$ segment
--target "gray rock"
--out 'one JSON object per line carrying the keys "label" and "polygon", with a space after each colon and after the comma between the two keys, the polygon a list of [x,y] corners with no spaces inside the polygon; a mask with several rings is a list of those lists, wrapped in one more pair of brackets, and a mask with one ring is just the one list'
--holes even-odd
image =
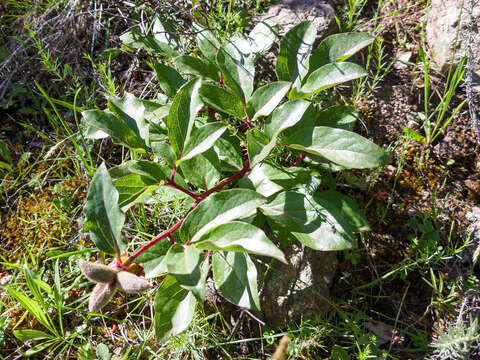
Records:
{"label": "gray rock", "polygon": [[[314,250],[297,243],[284,251],[289,264],[284,264],[274,260],[266,276],[263,284],[260,298],[263,317],[268,326],[275,329],[284,328],[290,323],[297,322],[301,319],[313,319],[321,313],[329,310],[329,289],[336,271],[338,262],[336,252],[323,252]],[[258,272],[262,275],[265,271],[265,267],[259,266]]]}
{"label": "gray rock", "polygon": [[279,35],[281,36],[297,24],[303,21],[308,20],[313,22],[317,26],[318,34],[323,37],[327,32],[331,31],[334,24],[334,10],[332,6],[325,1],[313,0],[283,0],[276,4],[269,7],[267,12],[258,17],[258,21],[269,19],[273,19],[277,21],[279,26]]}
{"label": "gray rock", "polygon": [[[428,10],[426,29],[426,42],[433,60],[439,70],[445,73],[448,69],[451,63],[458,30],[460,31],[454,61],[455,64],[468,53],[466,45],[469,34],[469,24],[472,20],[475,24],[480,16],[480,2],[475,3],[471,17],[469,13],[469,2],[474,0],[465,0],[463,10],[461,11],[462,0],[431,0],[430,6]],[[478,54],[480,47],[480,37],[478,33],[478,27],[474,26],[472,35],[473,39],[472,50],[473,54]],[[473,77],[474,85],[477,89],[480,84],[480,66],[477,61],[473,66]]]}

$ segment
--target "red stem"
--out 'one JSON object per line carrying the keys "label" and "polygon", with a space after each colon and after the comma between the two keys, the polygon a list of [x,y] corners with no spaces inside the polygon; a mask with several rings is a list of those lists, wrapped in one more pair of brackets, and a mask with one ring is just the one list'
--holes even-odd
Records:
{"label": "red stem", "polygon": [[302,152],[302,153],[299,157],[290,167],[293,167],[297,165],[302,162],[305,158],[306,156],[306,152]]}
{"label": "red stem", "polygon": [[[168,237],[171,243],[174,244],[172,235],[182,224],[187,215],[194,209],[198,206],[198,204],[212,193],[217,191],[236,180],[244,176],[250,169],[250,165],[248,159],[241,170],[230,177],[224,180],[214,187],[206,191],[200,195],[193,194],[193,193],[179,186],[174,183],[167,181],[167,185],[171,186],[180,190],[188,194],[196,199],[195,203],[191,207],[188,211],[186,216],[181,219],[175,224],[170,228],[145,244],[130,256],[123,265],[123,266],[127,267],[142,253],[151,247],[164,238]],[[185,245],[189,245],[188,241]]]}
{"label": "red stem", "polygon": [[176,189],[183,192],[188,195],[197,200],[201,197],[200,196],[178,185],[171,180],[167,179],[166,184],[166,185]]}

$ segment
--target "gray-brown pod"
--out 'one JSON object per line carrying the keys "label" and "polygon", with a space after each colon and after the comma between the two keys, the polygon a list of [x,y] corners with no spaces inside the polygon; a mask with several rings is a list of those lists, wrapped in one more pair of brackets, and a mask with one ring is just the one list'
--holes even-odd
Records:
{"label": "gray-brown pod", "polygon": [[105,305],[110,301],[116,291],[116,288],[114,284],[109,284],[97,283],[92,292],[89,299],[89,303],[88,308],[89,312],[97,312]]}
{"label": "gray-brown pod", "polygon": [[103,264],[96,262],[95,263],[84,261],[83,259],[79,259],[79,262],[78,262],[80,269],[85,277],[90,280],[99,283],[108,283],[112,282],[115,278],[117,271],[113,268]]}
{"label": "gray-brown pod", "polygon": [[118,289],[128,294],[141,292],[147,290],[153,286],[146,280],[126,271],[121,271],[117,274],[116,281],[116,285]]}

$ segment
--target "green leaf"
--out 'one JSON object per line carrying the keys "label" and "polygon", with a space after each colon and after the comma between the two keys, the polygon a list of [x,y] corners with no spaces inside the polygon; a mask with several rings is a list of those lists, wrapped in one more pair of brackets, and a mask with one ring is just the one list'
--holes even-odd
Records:
{"label": "green leaf", "polygon": [[27,329],[23,330],[14,330],[13,333],[16,338],[22,341],[38,340],[43,339],[50,339],[54,338],[52,335],[39,330],[30,329]]}
{"label": "green leaf", "polygon": [[273,82],[263,86],[257,89],[253,94],[247,105],[248,112],[251,119],[254,121],[261,116],[269,116],[272,112],[282,100],[290,89],[290,82],[279,81],[281,82]]}
{"label": "green leaf", "polygon": [[178,56],[178,52],[169,45],[167,43],[161,42],[154,38],[154,37],[141,34],[137,29],[136,29],[120,35],[120,40],[128,47],[135,49],[143,49],[151,54],[164,54],[171,57]]}
{"label": "green leaf", "polygon": [[321,156],[339,165],[349,168],[372,168],[387,165],[390,161],[389,157],[380,147],[363,137],[355,133],[341,129],[320,126],[313,128],[308,128],[301,130],[284,140],[284,144],[292,148],[304,151]]}
{"label": "green leaf", "polygon": [[150,161],[141,161],[131,160],[109,170],[109,172],[115,186],[119,193],[118,203],[122,210],[125,211],[138,202],[143,202],[149,199],[149,195],[157,189],[168,176],[165,172],[165,169],[158,164]]}
{"label": "green leaf", "polygon": [[165,65],[161,63],[156,63],[152,65],[155,71],[158,82],[163,91],[166,95],[170,97],[174,97],[182,86],[186,81],[175,69],[169,66]]}
{"label": "green leaf", "polygon": [[409,138],[416,141],[420,142],[425,143],[427,142],[425,137],[414,130],[407,127],[406,126],[403,130],[405,135]]}
{"label": "green leaf", "polygon": [[193,79],[182,86],[175,97],[171,106],[167,125],[168,129],[169,137],[172,148],[177,155],[177,159],[181,156],[184,147],[190,136],[196,115],[203,105],[198,93],[201,83],[201,79]]}
{"label": "green leaf", "polygon": [[286,263],[284,255],[266,236],[262,230],[255,226],[247,223],[236,221],[217,226],[203,235],[195,244],[196,248],[208,250],[218,250],[240,252],[245,252],[263,256],[268,256],[279,260]]}
{"label": "green leaf", "polygon": [[[109,135],[114,142],[134,149],[144,148],[145,146],[144,142],[130,126],[122,119],[110,113],[96,109],[94,110],[88,110],[81,113],[86,124],[96,132],[99,130]],[[89,132],[93,133],[95,132],[91,131]]]}
{"label": "green leaf", "polygon": [[120,253],[124,250],[125,246],[121,236],[121,232],[125,219],[125,215],[120,209],[118,205],[119,194],[112,182],[112,180],[103,162],[96,172],[90,186],[84,209],[86,220],[84,227],[84,231],[88,231],[92,240],[99,249],[107,253],[112,254]]}
{"label": "green leaf", "polygon": [[194,29],[196,32],[196,40],[199,48],[202,54],[212,63],[216,63],[216,58],[218,50],[220,46],[219,42],[211,31],[205,29],[194,23]]}
{"label": "green leaf", "polygon": [[331,63],[323,66],[311,73],[299,90],[293,89],[289,96],[291,99],[306,98],[311,96],[319,92],[345,82],[359,78],[367,75],[367,71],[357,64],[346,62],[340,63]]}
{"label": "green leaf", "polygon": [[137,257],[135,261],[139,263],[143,264],[145,274],[145,278],[152,278],[162,274],[167,273],[166,255],[171,245],[169,241],[165,239],[155,244],[143,252]]}
{"label": "green leaf", "polygon": [[352,55],[361,49],[371,44],[376,38],[365,33],[355,32],[357,33],[342,33],[329,36],[322,41],[317,49],[313,53],[309,60],[309,70],[312,72],[321,67],[329,63],[345,61],[347,59]]}
{"label": "green leaf", "polygon": [[220,163],[216,153],[212,148],[193,158],[182,161],[179,167],[186,180],[195,186],[206,190],[214,186],[220,179],[222,175],[220,168]]}
{"label": "green leaf", "polygon": [[243,103],[241,99],[236,95],[225,89],[212,85],[205,83],[203,83],[199,91],[201,98],[204,103],[218,111],[220,111],[229,114],[238,118],[243,118],[245,114]]}
{"label": "green leaf", "polygon": [[166,256],[166,263],[169,274],[174,276],[182,288],[191,291],[198,301],[205,301],[206,286],[205,283],[208,270],[208,261],[204,261],[204,264],[202,265],[203,256],[201,251],[197,248],[193,246],[187,246],[184,248],[181,244],[176,244],[170,248]]}
{"label": "green leaf", "polygon": [[278,80],[291,82],[295,88],[300,83],[301,83],[308,72],[308,64],[309,58],[316,35],[317,30],[315,25],[311,22],[305,21],[300,23],[288,31],[280,41],[280,50],[276,65],[276,71]]}
{"label": "green leaf", "polygon": [[275,110],[270,118],[266,122],[264,130],[265,134],[274,142],[279,134],[286,129],[295,126],[298,122],[301,128],[313,126],[314,112],[313,106],[310,102],[303,100],[292,100],[283,104]]}
{"label": "green leaf", "polygon": [[269,203],[261,207],[265,216],[289,230],[300,242],[313,249],[325,251],[350,249],[356,245],[356,239],[354,234],[356,230],[364,230],[366,221],[362,213],[352,200],[337,192],[327,191],[308,196],[293,192],[283,192],[279,194]]}
{"label": "green leaf", "polygon": [[11,297],[12,297],[16,300],[29,312],[44,326],[53,333],[56,332],[54,328],[51,324],[45,313],[38,303],[33,300],[24,294],[16,291],[12,288],[8,287],[7,291]]}
{"label": "green leaf", "polygon": [[235,304],[245,308],[259,310],[260,306],[257,287],[257,269],[247,253],[233,252],[214,252],[212,259],[213,274],[215,283],[224,296]]}
{"label": "green leaf", "polygon": [[275,140],[269,141],[268,137],[258,130],[254,128],[248,131],[247,136],[247,146],[250,165],[254,166],[265,159],[273,149],[276,145]]}
{"label": "green leaf", "polygon": [[221,171],[238,171],[242,169],[243,165],[242,152],[238,139],[234,136],[228,131],[222,134],[215,144],[214,149],[217,154],[220,161]]}
{"label": "green leaf", "polygon": [[111,355],[108,346],[102,343],[101,343],[96,346],[96,354],[99,360],[109,360],[111,359]]}
{"label": "green leaf", "polygon": [[170,145],[164,142],[153,142],[151,145],[153,153],[161,159],[166,161],[169,165],[173,167],[174,166],[176,161],[176,157]]}
{"label": "green leaf", "polygon": [[34,346],[29,349],[23,354],[25,357],[29,357],[33,355],[43,351],[47,348],[53,345],[58,342],[59,339],[51,339],[53,340],[48,340],[44,342],[42,342]]}
{"label": "green leaf", "polygon": [[239,187],[247,187],[252,189],[266,197],[268,197],[282,190],[290,190],[299,184],[308,182],[311,176],[310,170],[304,168],[294,167],[288,168],[280,166],[274,166],[266,163],[262,163],[254,167],[247,176],[239,181]]}
{"label": "green leaf", "polygon": [[173,59],[173,63],[180,73],[185,73],[191,75],[205,77],[218,81],[221,80],[216,66],[212,63],[207,60],[205,60],[191,56],[180,56]]}
{"label": "green leaf", "polygon": [[258,55],[266,53],[272,46],[277,38],[278,34],[278,24],[271,20],[267,19],[258,23],[252,30],[248,36],[251,41],[251,51]]}
{"label": "green leaf", "polygon": [[224,81],[227,86],[234,91],[235,94],[240,95],[243,99],[243,103],[246,103],[250,97],[253,91],[253,86],[255,70],[254,65],[254,56],[251,51],[251,46],[250,41],[241,34],[237,33],[225,41],[217,54],[217,63],[224,77]]}
{"label": "green leaf", "polygon": [[111,97],[108,102],[109,109],[116,114],[134,131],[136,135],[144,140],[148,143],[148,135],[149,125],[145,118],[145,107],[143,101],[137,98],[132,94],[126,92],[123,98],[119,98]]}
{"label": "green leaf", "polygon": [[323,126],[339,128],[346,130],[353,131],[354,126],[356,121],[359,117],[359,111],[356,107],[352,106],[342,105],[335,105],[337,106],[332,106],[316,113],[315,126]]}
{"label": "green leaf", "polygon": [[209,123],[201,127],[194,129],[192,132],[193,134],[186,143],[181,159],[177,163],[194,157],[212,148],[212,147],[217,140],[225,131],[227,127],[220,123]]}
{"label": "green leaf", "polygon": [[182,289],[174,276],[167,275],[158,289],[154,300],[155,316],[155,331],[158,342],[164,342],[172,335],[177,335],[186,329],[193,319],[196,302],[196,300],[192,293]]}
{"label": "green leaf", "polygon": [[182,48],[179,37],[175,34],[175,30],[172,25],[168,21],[162,20],[157,16],[153,24],[152,32],[154,37],[158,42],[166,44],[175,51],[181,51]]}
{"label": "green leaf", "polygon": [[233,189],[226,190],[213,194],[199,204],[185,219],[179,231],[181,237],[184,242],[190,241],[195,242],[205,233],[209,230],[220,225],[231,221],[237,219],[251,215],[258,207],[266,202],[266,199],[261,195],[253,191],[246,189]]}

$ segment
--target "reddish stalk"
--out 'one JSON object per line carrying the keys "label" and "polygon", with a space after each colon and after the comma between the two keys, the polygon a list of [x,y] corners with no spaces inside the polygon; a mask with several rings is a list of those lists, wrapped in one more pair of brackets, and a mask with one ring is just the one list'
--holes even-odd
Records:
{"label": "reddish stalk", "polygon": [[[191,207],[185,216],[170,228],[145,244],[130,256],[122,265],[123,267],[127,267],[132,264],[135,258],[161,240],[167,237],[172,244],[175,244],[172,235],[182,224],[187,215],[200,204],[199,203],[210,195],[236,180],[244,176],[251,169],[248,159],[241,170],[230,177],[224,180],[214,187],[206,191],[200,195],[197,195],[170,181],[167,181],[167,185],[171,186],[191,196],[196,199],[195,203]],[[189,242],[184,245],[187,246]]]}
{"label": "reddish stalk", "polygon": [[306,156],[306,152],[302,152],[302,153],[299,157],[290,167],[293,167],[297,165],[302,162],[305,158]]}

